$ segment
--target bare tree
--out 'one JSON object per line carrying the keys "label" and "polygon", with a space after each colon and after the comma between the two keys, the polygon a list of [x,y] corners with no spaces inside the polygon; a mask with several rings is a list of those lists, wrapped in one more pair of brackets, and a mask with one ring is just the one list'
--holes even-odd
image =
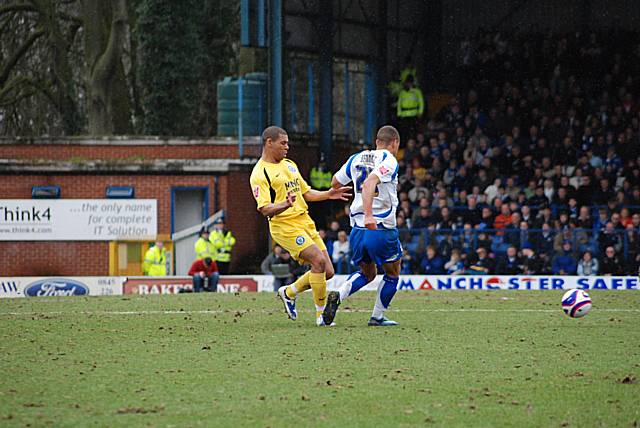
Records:
{"label": "bare tree", "polygon": [[[80,133],[84,129],[83,100],[87,95],[86,111],[89,135],[102,135],[131,132],[131,112],[128,87],[122,62],[123,49],[128,30],[127,0],[102,1],[98,0],[33,0],[27,1],[17,0],[0,8],[0,112],[4,122],[12,125],[0,126],[0,132],[7,134],[44,132],[72,135]],[[57,113],[55,118],[40,106],[44,103]],[[83,34],[84,44],[79,43],[78,34]]]}

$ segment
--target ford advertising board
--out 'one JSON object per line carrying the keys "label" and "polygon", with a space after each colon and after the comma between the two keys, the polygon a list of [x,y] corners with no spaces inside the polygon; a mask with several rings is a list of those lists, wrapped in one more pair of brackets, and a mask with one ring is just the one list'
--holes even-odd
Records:
{"label": "ford advertising board", "polygon": [[92,295],[122,295],[122,285],[127,277],[0,277],[0,298],[6,297],[10,298],[15,297],[50,297],[69,296]]}

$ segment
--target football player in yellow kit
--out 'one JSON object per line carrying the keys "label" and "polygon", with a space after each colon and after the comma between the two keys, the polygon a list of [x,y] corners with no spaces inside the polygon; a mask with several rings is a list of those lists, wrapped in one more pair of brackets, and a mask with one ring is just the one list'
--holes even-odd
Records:
{"label": "football player in yellow kit", "polygon": [[295,162],[286,158],[289,147],[288,135],[284,129],[272,125],[262,132],[263,147],[262,156],[253,169],[250,180],[253,195],[256,200],[258,211],[269,219],[269,227],[272,238],[290,253],[298,262],[311,264],[311,269],[292,284],[279,289],[278,294],[290,319],[295,320],[297,316],[295,301],[298,294],[311,288],[316,308],[316,325],[325,325],[323,317],[327,294],[326,281],[334,276],[334,269],[324,243],[317,232],[315,224],[308,214],[307,202],[323,201],[330,199],[347,201],[350,196],[351,187],[345,186],[323,191],[313,190],[302,177]]}

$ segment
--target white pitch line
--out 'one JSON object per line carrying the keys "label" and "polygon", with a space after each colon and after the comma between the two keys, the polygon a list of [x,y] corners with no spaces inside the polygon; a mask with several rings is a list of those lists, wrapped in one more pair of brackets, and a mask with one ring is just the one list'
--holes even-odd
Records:
{"label": "white pitch line", "polygon": [[[40,316],[63,315],[104,315],[109,316],[132,315],[171,315],[226,314],[234,314],[239,311],[242,315],[253,312],[260,313],[274,313],[279,312],[279,309],[267,310],[242,310],[231,309],[227,310],[154,310],[132,311],[73,311],[23,312],[0,312],[0,316]],[[389,312],[426,313],[432,312],[437,313],[459,312],[482,313],[517,312],[544,313],[550,313],[561,312],[561,309],[500,309],[464,308],[450,309],[441,308],[437,309],[389,309]],[[640,313],[640,309],[604,308],[593,309],[600,312]],[[370,309],[343,309],[339,312],[354,313],[369,313]],[[302,309],[297,312],[313,312]]]}

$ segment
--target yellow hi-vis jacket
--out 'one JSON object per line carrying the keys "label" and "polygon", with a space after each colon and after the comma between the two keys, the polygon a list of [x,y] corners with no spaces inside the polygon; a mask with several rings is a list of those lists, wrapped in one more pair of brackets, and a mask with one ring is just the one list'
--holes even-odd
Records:
{"label": "yellow hi-vis jacket", "polygon": [[330,171],[326,171],[322,172],[318,167],[312,167],[310,174],[310,179],[311,187],[317,189],[323,190],[331,188],[332,173]]}
{"label": "yellow hi-vis jacket", "polygon": [[215,260],[218,262],[230,262],[232,249],[236,242],[235,238],[229,230],[226,234],[221,230],[213,230],[210,234],[210,240],[215,248],[216,252]]}
{"label": "yellow hi-vis jacket", "polygon": [[201,260],[205,258],[209,257],[213,260],[216,260],[216,250],[212,242],[202,237],[199,237],[194,246],[195,251],[197,260]]}
{"label": "yellow hi-vis jacket", "polygon": [[150,276],[167,276],[166,265],[166,253],[164,248],[160,249],[156,246],[152,246],[146,253],[144,258],[143,267],[143,274]]}
{"label": "yellow hi-vis jacket", "polygon": [[424,111],[424,100],[422,92],[419,88],[414,87],[409,90],[403,89],[398,96],[397,109],[397,116],[402,118],[415,117],[421,117]]}

